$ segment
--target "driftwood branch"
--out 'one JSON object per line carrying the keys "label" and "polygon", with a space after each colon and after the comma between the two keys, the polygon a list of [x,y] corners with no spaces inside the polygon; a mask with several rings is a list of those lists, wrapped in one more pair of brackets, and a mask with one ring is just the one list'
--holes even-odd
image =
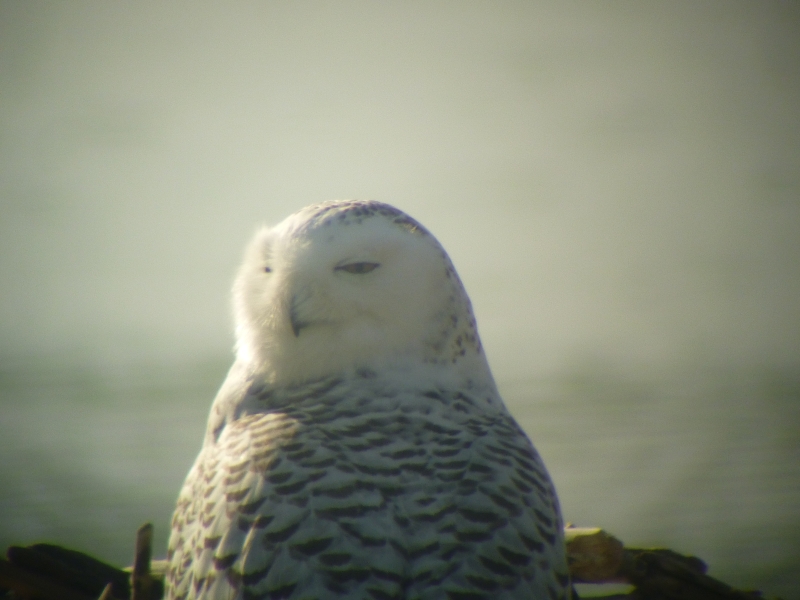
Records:
{"label": "driftwood branch", "polygon": [[152,524],[147,523],[138,529],[135,544],[135,556],[131,574],[131,600],[157,600],[163,596],[163,580],[155,578],[151,573],[152,542],[153,528]]}
{"label": "driftwood branch", "polygon": [[691,556],[684,556],[667,549],[645,549],[625,548],[621,541],[599,528],[582,528],[566,527],[565,532],[570,573],[574,583],[628,583],[635,587],[629,597],[638,600],[762,600],[760,592],[736,590],[726,584],[707,575],[707,566],[701,559]]}
{"label": "driftwood branch", "polygon": [[7,552],[7,560],[0,559],[0,588],[5,588],[12,591],[15,599],[24,600],[159,600],[163,595],[163,574],[158,575],[151,572],[152,541],[153,527],[149,522],[138,529],[136,536],[133,568],[128,571],[114,567],[85,554],[49,544],[39,544],[28,547],[10,547]]}
{"label": "driftwood branch", "polygon": [[92,596],[86,595],[67,586],[53,581],[21,568],[5,560],[0,559],[0,586],[12,590],[19,598],[36,598],[74,600],[95,600]]}
{"label": "driftwood branch", "polygon": [[111,588],[106,600],[126,599],[130,596],[128,576],[125,572],[85,554],[50,544],[36,544],[28,547],[11,546],[7,551],[7,560],[0,559],[0,587],[12,590],[17,598],[23,599],[34,598],[44,600],[58,599],[71,600],[96,600],[108,584]]}

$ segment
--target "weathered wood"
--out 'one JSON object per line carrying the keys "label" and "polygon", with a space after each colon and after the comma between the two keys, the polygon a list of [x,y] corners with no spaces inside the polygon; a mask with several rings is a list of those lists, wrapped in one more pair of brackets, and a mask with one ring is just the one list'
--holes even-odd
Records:
{"label": "weathered wood", "polygon": [[[7,551],[7,561],[4,561],[4,578],[0,584],[15,590],[17,597],[27,598],[32,594],[45,600],[52,598],[62,598],[64,589],[89,598],[96,598],[107,584],[112,584],[112,598],[129,598],[128,576],[124,572],[85,554],[50,544],[36,544],[28,547],[10,546]],[[26,590],[33,584],[40,590],[34,594]]]}
{"label": "weathered wood", "polygon": [[131,574],[131,600],[159,600],[163,594],[163,582],[153,577],[150,571],[150,567],[152,552],[152,545],[153,527],[151,523],[146,523],[138,529],[136,536],[134,565]]}
{"label": "weathered wood", "polygon": [[668,549],[643,549],[625,548],[621,542],[600,528],[582,528],[566,527],[565,532],[568,561],[571,576],[574,583],[627,583],[634,586],[634,590],[627,598],[639,600],[761,600],[760,592],[737,590],[707,575],[707,567],[703,561],[693,556],[684,556]]}
{"label": "weathered wood", "polygon": [[636,587],[636,597],[651,600],[761,600],[761,592],[738,590],[706,574],[707,567],[703,561],[694,556],[684,556],[667,549],[639,549],[627,548],[625,552],[625,558],[621,574]]}
{"label": "weathered wood", "polygon": [[58,582],[63,585],[94,597],[109,583],[113,584],[114,596],[127,598],[129,594],[128,576],[123,572],[86,554],[50,544],[35,544],[28,547],[10,546],[7,551],[8,562],[29,573]]}
{"label": "weathered wood", "polygon": [[95,597],[87,595],[41,575],[31,573],[3,559],[0,559],[0,587],[12,590],[17,598],[24,600],[32,599],[41,600],[95,600]]}
{"label": "weathered wood", "polygon": [[601,583],[623,581],[620,572],[624,559],[624,548],[623,543],[600,528],[584,528],[568,527],[564,529],[567,548],[567,557],[570,573],[573,581],[592,583]]}

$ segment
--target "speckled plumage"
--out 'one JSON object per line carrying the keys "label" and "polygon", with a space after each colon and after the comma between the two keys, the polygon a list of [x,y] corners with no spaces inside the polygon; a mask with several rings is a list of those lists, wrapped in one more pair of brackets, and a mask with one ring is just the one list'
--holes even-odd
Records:
{"label": "speckled plumage", "polygon": [[468,298],[444,250],[428,232],[406,214],[379,202],[325,203],[304,209],[274,228],[260,231],[248,249],[234,289],[237,324],[237,359],[213,404],[204,445],[178,499],[169,546],[168,598],[305,598],[556,599],[570,596],[561,523],[555,491],[540,458],[499,397],[481,347]]}

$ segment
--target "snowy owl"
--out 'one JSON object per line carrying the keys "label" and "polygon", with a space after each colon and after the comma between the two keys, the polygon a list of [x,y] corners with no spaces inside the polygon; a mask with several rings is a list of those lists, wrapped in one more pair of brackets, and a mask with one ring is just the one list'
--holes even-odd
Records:
{"label": "snowy owl", "polygon": [[444,249],[425,228],[395,207],[372,201],[339,201],[306,207],[276,226],[259,231],[246,250],[233,290],[237,340],[235,361],[212,406],[204,443],[179,495],[169,542],[168,599],[328,598],[477,600],[481,598],[552,600],[570,597],[560,512],[553,485],[539,455],[500,399],[479,339],[469,299]]}

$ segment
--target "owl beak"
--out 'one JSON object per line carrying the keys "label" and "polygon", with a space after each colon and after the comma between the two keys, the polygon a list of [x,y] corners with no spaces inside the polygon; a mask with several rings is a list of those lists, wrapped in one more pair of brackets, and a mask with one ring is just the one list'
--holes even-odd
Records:
{"label": "owl beak", "polygon": [[303,298],[301,298],[295,293],[291,298],[289,309],[289,318],[292,330],[296,338],[299,337],[301,330],[309,326],[310,322],[302,320],[299,314],[300,305],[302,304]]}

